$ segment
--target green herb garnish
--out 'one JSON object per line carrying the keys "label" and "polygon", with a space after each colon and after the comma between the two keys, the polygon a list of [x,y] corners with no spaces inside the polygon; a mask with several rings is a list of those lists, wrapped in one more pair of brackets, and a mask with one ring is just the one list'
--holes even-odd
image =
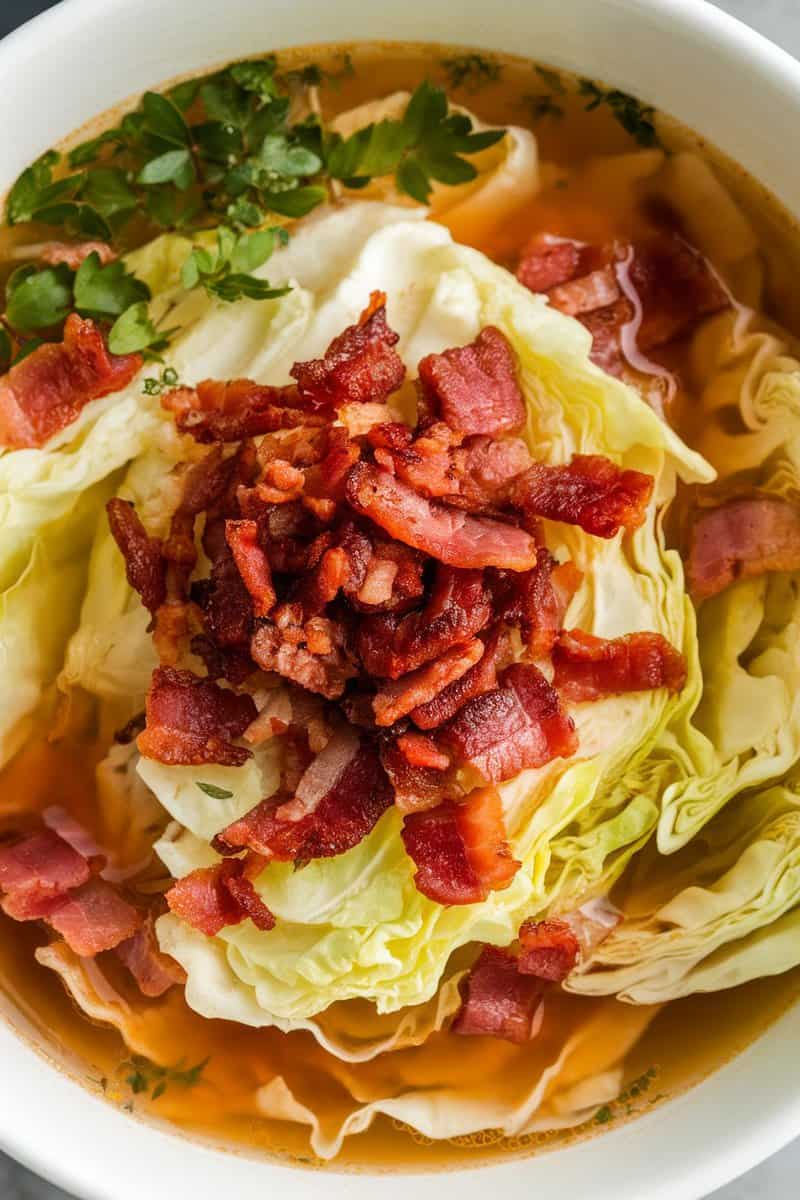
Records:
{"label": "green herb garnish", "polygon": [[564,107],[549,93],[537,94],[532,93],[523,97],[523,103],[531,121],[536,122],[544,118],[561,119],[564,114]]}
{"label": "green herb garnish", "polygon": [[161,1066],[142,1056],[136,1055],[123,1064],[122,1069],[128,1071],[125,1080],[134,1095],[149,1093],[151,1098],[155,1100],[162,1096],[171,1084],[186,1088],[195,1086],[200,1080],[203,1071],[209,1061],[208,1057],[189,1069],[184,1066],[185,1059],[181,1059],[173,1066]]}
{"label": "green herb garnish", "polygon": [[355,76],[355,70],[351,56],[347,51],[335,56],[342,64],[338,70],[326,70],[317,63],[309,63],[299,68],[295,68],[283,73],[281,79],[291,84],[307,87],[320,87],[328,85],[337,91],[343,80]]}
{"label": "green herb garnish", "polygon": [[180,386],[180,380],[177,371],[172,367],[165,367],[162,371],[159,377],[150,376],[145,378],[143,382],[143,394],[151,396],[159,396],[164,392]]}
{"label": "green herb garnish", "polygon": [[233,792],[203,781],[197,781],[196,786],[203,792],[210,797],[216,799],[227,799],[233,797]]}
{"label": "green herb garnish", "polygon": [[447,74],[448,86],[454,89],[463,88],[470,92],[476,91],[485,84],[497,82],[501,78],[502,68],[500,63],[488,56],[473,52],[441,59],[441,64]]}
{"label": "green herb garnish", "polygon": [[551,92],[557,95],[566,95],[566,88],[559,72],[555,70],[538,65],[533,68]]}
{"label": "green herb garnish", "polygon": [[215,252],[201,247],[194,247],[183,265],[181,278],[184,288],[190,289],[200,285],[210,294],[226,301],[232,301],[245,297],[261,300],[282,296],[289,291],[288,287],[272,288],[268,281],[259,279],[250,273],[266,262],[272,253],[276,243],[285,244],[288,239],[287,230],[277,227],[250,233],[237,234],[226,226],[220,226],[217,232],[217,248]]}
{"label": "green herb garnish", "polygon": [[613,1118],[613,1113],[611,1107],[608,1105],[604,1105],[595,1112],[594,1120],[595,1124],[601,1125],[610,1122]]}
{"label": "green herb garnish", "polygon": [[632,96],[617,89],[606,90],[590,79],[581,79],[579,87],[579,94],[589,98],[584,110],[592,111],[602,104],[606,104],[619,124],[643,147],[653,147],[661,144],[654,123],[655,110],[652,106],[646,105]]}

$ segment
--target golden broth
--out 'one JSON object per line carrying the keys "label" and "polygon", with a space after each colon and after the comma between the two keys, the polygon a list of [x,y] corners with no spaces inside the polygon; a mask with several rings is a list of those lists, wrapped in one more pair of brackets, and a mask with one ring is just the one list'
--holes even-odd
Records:
{"label": "golden broth", "polygon": [[[0,918],[0,996],[9,1019],[53,1061],[134,1114],[160,1119],[212,1140],[315,1165],[304,1126],[264,1119],[255,1108],[254,1091],[278,1074],[306,1072],[311,1087],[337,1104],[336,1085],[323,1073],[325,1054],[304,1031],[288,1035],[200,1018],[189,1009],[177,987],[158,1001],[143,1001],[115,960],[100,959],[111,986],[141,1012],[140,1027],[154,1060],[167,1064],[208,1062],[194,1087],[170,1086],[159,1099],[135,1090],[129,1051],[117,1031],[91,1022],[69,998],[55,972],[35,962],[34,950],[48,941],[41,929]],[[640,150],[603,104],[592,113],[565,75],[563,88],[524,59],[493,55],[489,70],[473,72],[449,90],[452,98],[488,123],[524,125],[535,130],[548,181],[535,203],[477,247],[502,262],[512,263],[532,234],[541,230],[592,240],[630,236],[659,225],[663,215],[651,207],[630,156]],[[619,1122],[693,1084],[747,1045],[800,996],[800,970],[779,978],[758,981],[728,992],[675,1001],[661,1012],[629,1057],[627,1078],[647,1080],[596,1120],[569,1132],[505,1139],[493,1132],[435,1143],[380,1117],[366,1133],[349,1137],[331,1169],[425,1169],[472,1165],[502,1155],[525,1155],[600,1131],[608,1119]],[[326,118],[393,90],[410,89],[427,76],[449,85],[460,49],[423,45],[354,45],[299,49],[280,56],[285,69],[315,61],[338,77],[319,91]],[[62,804],[91,831],[98,829],[94,767],[108,746],[89,734],[84,741],[37,742],[24,749],[3,773],[0,797],[0,830],[20,827],[48,804]],[[759,234],[764,271],[761,309],[794,333],[800,333],[800,311],[788,285],[800,268],[800,238],[791,219],[762,188],[737,167],[671,120],[659,117],[659,134],[667,148],[700,150],[712,164]],[[598,1001],[558,994],[547,1005],[543,1039],[562,1039],[576,1018],[590,1013]],[[704,419],[690,381],[669,416],[690,442]],[[0,262],[33,233],[29,228],[0,231]],[[69,141],[72,145],[112,123],[122,109],[99,118]],[[461,1058],[481,1052],[468,1038],[452,1051]],[[752,287],[752,280],[727,277],[731,287]],[[159,870],[150,868],[148,878],[157,889]],[[614,162],[596,160],[605,155],[625,156]],[[594,158],[594,172],[582,169]],[[724,276],[727,265],[714,263]]]}

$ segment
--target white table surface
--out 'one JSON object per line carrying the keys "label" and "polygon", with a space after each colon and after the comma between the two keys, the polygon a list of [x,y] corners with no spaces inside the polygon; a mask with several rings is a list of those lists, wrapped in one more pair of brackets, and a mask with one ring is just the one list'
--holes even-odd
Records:
{"label": "white table surface", "polygon": [[[800,1140],[781,1153],[735,1182],[715,1193],[707,1200],[800,1200]],[[745,21],[800,58],[800,0],[714,0],[717,6]],[[0,1153],[0,1200],[69,1200],[65,1193],[35,1176]],[[786,151],[792,152],[793,144],[789,144]],[[0,0],[1,8],[7,0]],[[632,1197],[620,1200],[637,1200]]]}

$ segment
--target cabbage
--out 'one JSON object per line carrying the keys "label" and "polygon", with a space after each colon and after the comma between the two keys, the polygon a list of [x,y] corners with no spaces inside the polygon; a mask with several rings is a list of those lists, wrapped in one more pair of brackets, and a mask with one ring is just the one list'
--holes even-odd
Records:
{"label": "cabbage", "polygon": [[725,989],[758,977],[781,973],[800,965],[800,784],[797,780],[759,792],[749,793],[728,804],[724,812],[707,826],[700,838],[669,859],[647,852],[634,871],[622,903],[625,919],[601,946],[584,970],[569,977],[565,986],[571,991],[588,996],[612,995],[639,1004],[658,1003],[693,993]]}
{"label": "cabbage", "polygon": [[[303,1022],[340,1000],[371,1000],[379,1015],[425,1004],[434,996],[454,950],[471,942],[510,943],[523,917],[606,889],[653,830],[658,819],[660,775],[642,766],[681,701],[660,690],[578,706],[575,713],[583,747],[581,759],[524,773],[501,788],[511,840],[524,866],[507,890],[493,893],[484,904],[443,908],[418,893],[399,835],[400,817],[391,810],[360,845],[334,859],[314,861],[298,872],[289,864],[272,864],[255,883],[279,923],[266,935],[247,922],[224,930],[203,951],[195,933],[171,915],[158,921],[159,942],[188,969],[190,1003],[201,1012],[259,1024]],[[553,528],[552,550],[570,554],[586,575],[567,620],[605,637],[640,629],[658,630],[690,654],[695,633],[678,556],[665,548],[660,513],[674,493],[678,473],[688,480],[709,480],[713,473],[626,385],[605,375],[588,360],[590,337],[580,324],[552,310],[481,254],[452,244],[442,226],[403,219],[397,210],[384,210],[385,222],[364,241],[362,224],[346,209],[313,225],[314,239],[299,237],[268,264],[271,278],[295,270],[304,287],[274,306],[273,335],[255,377],[281,383],[302,339],[302,357],[316,355],[359,311],[373,287],[387,289],[390,319],[400,335],[399,349],[413,373],[422,354],[470,340],[489,322],[505,330],[519,355],[529,414],[527,436],[534,453],[558,464],[577,452],[602,452],[656,476],[656,497],[643,527],[630,537],[601,541],[572,528]],[[175,768],[141,762],[140,773],[168,812],[189,832],[159,843],[159,853],[176,876],[216,860],[207,842],[219,829],[270,791],[250,784],[262,766],[208,768]],[[208,357],[217,353],[224,314],[214,309],[187,334]],[[240,360],[227,359],[227,374],[254,374],[250,352],[255,316],[245,309]],[[336,241],[341,277],[321,278],[319,264],[328,241]],[[233,794],[229,800],[209,802],[197,784],[212,781]]]}

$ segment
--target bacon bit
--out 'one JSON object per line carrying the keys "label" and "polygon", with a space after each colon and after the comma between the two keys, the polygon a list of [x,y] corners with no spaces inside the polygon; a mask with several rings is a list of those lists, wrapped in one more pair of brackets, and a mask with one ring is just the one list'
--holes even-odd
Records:
{"label": "bacon bit", "polygon": [[337,730],[304,772],[296,788],[294,798],[277,809],[275,815],[279,820],[297,821],[315,812],[322,800],[337,787],[342,776],[360,749],[360,740],[356,731],[347,726]]}
{"label": "bacon bit", "polygon": [[234,647],[225,649],[215,646],[211,639],[203,635],[195,635],[190,642],[191,652],[198,656],[205,665],[208,678],[215,681],[224,679],[236,686],[240,686],[257,669],[245,647]]}
{"label": "bacon bit", "polygon": [[259,541],[259,531],[256,522],[251,520],[227,520],[225,526],[225,536],[242,580],[253,602],[253,612],[256,617],[264,618],[269,615],[276,601],[269,561]]}
{"label": "bacon bit", "polygon": [[153,629],[153,640],[161,666],[175,666],[181,658],[184,646],[190,632],[192,615],[197,611],[193,604],[168,600],[156,610]]}
{"label": "bacon bit", "polygon": [[471,904],[484,901],[491,890],[501,890],[509,886],[520,865],[513,857],[506,838],[501,799],[494,788],[475,790],[462,804],[449,800],[425,811],[411,813],[405,817],[402,834],[406,850],[417,867],[415,882],[417,889],[429,898],[443,905]]}
{"label": "bacon bit", "polygon": [[70,243],[55,241],[51,241],[43,244],[39,249],[36,259],[42,264],[55,266],[63,264],[76,271],[81,265],[92,253],[96,253],[102,265],[107,265],[119,258],[117,252],[107,243],[100,241],[89,241],[78,243]]}
{"label": "bacon bit", "polygon": [[142,916],[112,886],[102,880],[92,879],[63,897],[55,910],[48,915],[47,919],[52,928],[63,937],[69,947],[81,957],[88,957],[114,948],[132,936],[141,924]]}
{"label": "bacon bit", "polygon": [[526,249],[517,269],[517,278],[526,287],[534,293],[544,293],[575,278],[579,272],[581,260],[581,244],[573,240],[557,238],[551,235],[544,234],[535,238]]}
{"label": "bacon bit", "polygon": [[397,680],[383,686],[373,700],[376,724],[380,726],[392,725],[420,705],[428,703],[445,688],[464,675],[483,656],[484,646],[478,638],[450,649],[432,662],[402,676]]}
{"label": "bacon bit", "polygon": [[467,568],[493,566],[520,571],[530,569],[536,562],[536,545],[530,535],[517,527],[487,518],[471,516],[444,505],[430,502],[387,472],[373,465],[360,462],[350,472],[347,482],[347,498],[355,510],[370,518],[393,537],[450,565]]}
{"label": "bacon bit", "polygon": [[284,689],[280,688],[271,693],[255,719],[244,732],[243,736],[246,741],[252,745],[259,745],[287,731],[292,721],[292,705],[290,697]]}
{"label": "bacon bit", "polygon": [[623,378],[625,374],[625,357],[622,346],[622,331],[634,320],[635,310],[629,300],[622,298],[606,308],[580,314],[578,318],[592,336],[592,345],[589,357],[594,364],[608,374],[618,378]]}
{"label": "bacon bit", "polygon": [[457,467],[460,477],[459,498],[473,509],[477,510],[506,504],[511,497],[514,481],[533,464],[526,443],[521,438],[511,437],[499,441],[486,437],[475,437],[465,444],[463,450],[456,453],[461,455]]}
{"label": "bacon bit", "polygon": [[347,403],[338,408],[338,418],[344,426],[350,438],[358,438],[367,436],[374,427],[379,426],[391,420],[391,413],[389,407],[384,403],[367,402]]}
{"label": "bacon bit", "polygon": [[576,965],[580,948],[578,939],[568,923],[564,920],[552,919],[537,921],[531,919],[524,921],[518,933],[521,946],[518,962],[518,970],[524,975],[534,976],[542,980],[558,983],[562,983]]}
{"label": "bacon bit", "polygon": [[253,623],[252,602],[229,548],[225,542],[222,552],[213,562],[210,579],[199,589],[192,588],[192,595],[197,594],[198,602],[203,611],[207,631],[213,643],[220,648],[238,647],[246,648],[249,642]]}
{"label": "bacon bit", "polygon": [[468,761],[489,781],[500,782],[513,777],[525,769],[542,766],[558,757],[568,757],[575,753],[578,743],[573,722],[564,712],[557,692],[533,664],[514,664],[504,672],[500,688],[469,701],[441,732],[443,743],[462,761]]}
{"label": "bacon bit", "polygon": [[241,736],[257,714],[252,697],[225,689],[208,679],[200,679],[190,672],[160,666],[154,671],[146,702],[147,725],[136,741],[141,754],[171,765],[215,763],[236,766],[242,765],[251,755],[251,751],[231,745],[231,739]]}
{"label": "bacon bit", "polygon": [[251,881],[245,874],[245,862],[240,859],[229,859],[210,867],[199,868],[177,881],[165,895],[171,911],[181,919],[209,937],[215,936],[225,927],[239,924],[249,917],[261,931],[269,931],[276,925],[274,916],[260,898]]}
{"label": "bacon bit", "polygon": [[[306,640],[306,633],[300,625],[282,631],[276,625],[263,625],[256,630],[251,642],[251,655],[256,662],[264,671],[273,671],[309,690],[333,700],[341,696],[348,680],[357,674],[357,668],[346,653],[344,632],[331,622],[328,627],[332,649],[325,654],[315,654],[308,645],[301,644]],[[314,633],[312,626],[312,642]]]}
{"label": "bacon bit", "polygon": [[559,566],[547,551],[542,551],[533,570],[522,574],[503,574],[496,581],[494,587],[496,616],[506,623],[519,626],[530,657],[536,659],[549,657],[563,623],[563,618],[570,601],[582,578],[581,574],[570,561]]}
{"label": "bacon bit", "polygon": [[373,557],[367,567],[364,581],[357,593],[357,598],[362,604],[372,606],[380,605],[389,601],[392,596],[394,582],[399,570],[399,564],[390,560]]}
{"label": "bacon bit", "polygon": [[363,840],[392,803],[392,792],[374,747],[362,738],[359,749],[330,790],[318,803],[314,812],[296,821],[280,819],[278,812],[284,802],[271,797],[221,832],[214,844],[222,853],[235,853],[242,848],[251,849],[270,860],[306,862],[316,858],[331,857],[345,852]]}
{"label": "bacon bit", "polygon": [[392,613],[371,615],[362,621],[358,635],[358,650],[368,675],[395,679],[446,653],[454,647],[471,640],[491,619],[492,613],[490,599],[483,580],[483,573],[478,571],[464,571],[449,567],[439,567],[429,599],[424,609],[401,618]]}
{"label": "bacon bit", "polygon": [[404,364],[394,348],[400,338],[386,323],[385,294],[373,291],[370,304],[361,315],[357,324],[350,326],[331,342],[323,358],[295,364],[289,372],[297,382],[301,397],[314,409],[336,408],[347,403],[381,402],[400,387],[405,376]]}
{"label": "bacon bit", "polygon": [[492,1036],[520,1045],[530,1041],[540,1030],[543,1017],[543,983],[534,977],[520,974],[516,958],[510,951],[486,945],[462,986],[462,1005],[450,1029],[453,1033],[464,1036]]}
{"label": "bacon bit", "polygon": [[38,919],[48,916],[70,890],[87,882],[92,874],[89,861],[56,832],[48,829],[32,834],[13,844],[0,846],[0,890],[6,893],[0,906],[7,915],[19,921]]}
{"label": "bacon bit", "polygon": [[349,577],[349,564],[346,552],[341,546],[325,550],[316,566],[312,567],[301,580],[297,588],[295,602],[301,606],[303,614],[307,619],[323,612],[327,605],[333,601]]}
{"label": "bacon bit", "polygon": [[127,582],[140,596],[145,607],[154,615],[166,598],[166,577],[162,541],[149,536],[131,502],[115,497],[108,501],[106,508],[111,532],[125,560]]}
{"label": "bacon bit", "polygon": [[300,426],[321,426],[325,420],[319,416],[302,410],[300,398],[296,388],[260,385],[250,380],[243,379],[224,382],[209,380],[200,382],[195,389],[183,387],[164,394],[160,400],[164,409],[173,413],[179,430],[190,435],[200,443],[231,442]]}
{"label": "bacon bit", "polygon": [[410,765],[415,767],[428,768],[438,771],[445,771],[450,765],[450,757],[442,751],[430,737],[411,732],[398,737],[396,744]]}
{"label": "bacon bit", "polygon": [[647,632],[633,633],[609,640],[577,630],[561,632],[553,653],[555,671],[553,684],[564,698],[573,701],[595,700],[611,695],[664,688],[674,692],[680,692],[686,683],[687,669],[685,657],[660,634]]}
{"label": "bacon bit", "polygon": [[620,299],[620,288],[613,266],[604,266],[580,278],[553,287],[548,294],[552,306],[569,316],[576,316],[606,308]]}
{"label": "bacon bit", "polygon": [[645,351],[661,346],[683,335],[703,318],[730,306],[729,296],[706,260],[680,236],[673,234],[654,237],[634,246],[634,253],[628,269],[629,279],[638,296],[642,312],[642,318],[636,336],[638,346]]}
{"label": "bacon bit", "polygon": [[461,796],[463,792],[452,772],[430,767],[411,765],[397,738],[393,741],[382,741],[380,745],[381,761],[392,785],[395,807],[403,814],[434,808],[447,799]]}
{"label": "bacon bit", "polygon": [[800,569],[800,507],[776,495],[754,494],[732,498],[714,507],[696,510],[693,514],[686,568],[690,588],[695,600],[701,601],[718,594],[737,579],[751,577],[774,571],[792,571]]}
{"label": "bacon bit", "polygon": [[142,925],[133,936],[116,946],[115,953],[134,978],[142,994],[151,998],[159,997],[176,984],[183,984],[186,979],[186,974],[182,967],[172,958],[161,951],[156,938],[152,916],[148,916]]}
{"label": "bacon bit", "polygon": [[438,407],[445,423],[464,434],[497,434],[519,428],[525,421],[525,408],[517,377],[517,366],[514,353],[507,339],[496,327],[489,326],[481,330],[472,344],[424,357],[419,365],[419,375],[429,404]]}
{"label": "bacon bit", "polygon": [[[463,435],[453,431],[445,422],[435,422],[427,427],[423,433],[405,445],[388,446],[376,445],[374,456],[375,461],[425,497],[436,498],[458,492],[460,482],[452,450],[462,442]],[[399,440],[393,432],[383,436],[386,440]]]}
{"label": "bacon bit", "polygon": [[574,455],[569,465],[555,467],[542,463],[536,463],[518,479],[514,492],[514,503],[528,514],[577,525],[594,536],[611,538],[621,529],[634,530],[644,522],[653,487],[653,477],[638,471],[621,469],[602,455]]}
{"label": "bacon bit", "polygon": [[106,341],[99,327],[92,321],[72,313],[66,319],[62,343],[46,343],[35,349],[0,378],[0,445],[13,449],[41,447],[54,435],[72,423],[87,403],[123,389],[129,384],[142,366],[141,354],[116,356],[109,353]]}
{"label": "bacon bit", "polygon": [[411,719],[419,728],[428,730],[440,726],[450,719],[473,698],[497,688],[496,657],[499,639],[499,629],[487,638],[484,654],[471,669],[429,701],[413,709],[409,715]]}

